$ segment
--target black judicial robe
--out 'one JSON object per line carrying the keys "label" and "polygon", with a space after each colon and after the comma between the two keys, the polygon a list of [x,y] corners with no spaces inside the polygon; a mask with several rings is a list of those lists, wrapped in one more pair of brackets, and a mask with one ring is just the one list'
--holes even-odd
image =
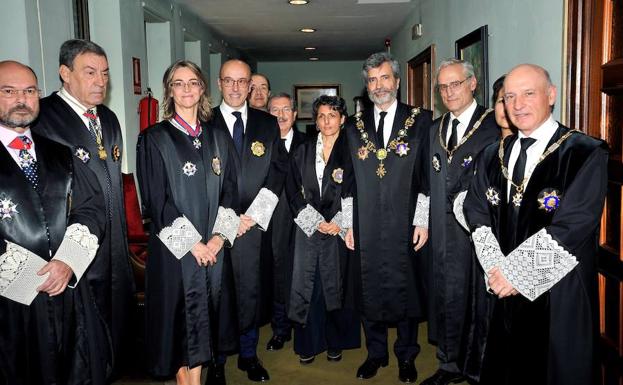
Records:
{"label": "black judicial robe", "polygon": [[[81,384],[104,384],[111,364],[110,356],[101,352],[100,346],[109,346],[105,323],[93,305],[94,298],[88,289],[86,280],[82,279],[74,289],[67,287],[61,295],[51,297],[46,293],[39,293],[29,307],[0,296],[0,385]],[[19,245],[48,261],[54,256],[69,225],[79,223],[88,227],[90,233],[100,238],[104,227],[105,217],[103,197],[97,187],[97,179],[89,170],[74,159],[69,148],[33,133],[38,165],[39,191],[35,190],[4,146],[0,146],[0,200],[8,200],[16,205],[14,213],[0,219],[0,255],[6,251],[6,240]]]}
{"label": "black judicial robe", "polygon": [[[475,379],[479,378],[484,359],[486,367],[481,379],[488,378],[488,383],[505,384],[587,385],[597,383],[598,312],[596,262],[600,219],[606,191],[607,173],[607,146],[604,142],[580,133],[573,133],[559,148],[536,166],[526,188],[516,222],[509,223],[511,201],[507,199],[507,182],[500,170],[497,143],[486,148],[478,159],[473,180],[464,204],[466,218],[472,230],[482,226],[490,226],[499,243],[502,253],[506,256],[525,240],[543,228],[567,251],[576,257],[579,264],[549,290],[532,302],[520,295],[499,299],[486,291],[482,268],[475,277],[476,288],[480,294],[472,310],[475,321],[472,326],[465,373]],[[540,208],[538,198],[557,189],[560,200],[558,208],[549,213]],[[488,201],[485,194],[490,187],[499,192],[500,203],[495,207]],[[513,143],[517,140],[517,136],[506,137],[504,165],[507,165]],[[553,143],[563,136],[569,129],[560,125],[549,144]],[[511,329],[507,336],[500,332],[505,325]]]}
{"label": "black judicial robe", "polygon": [[[431,128],[428,153],[426,158],[430,184],[430,203],[429,238],[430,246],[428,250],[430,274],[429,278],[428,327],[429,340],[436,342],[446,355],[444,362],[457,362],[460,345],[464,343],[465,329],[464,325],[470,296],[469,285],[472,266],[475,260],[470,235],[457,221],[453,213],[453,203],[458,193],[466,189],[473,174],[473,163],[483,148],[499,139],[500,131],[495,121],[494,111],[490,111],[479,126],[466,141],[456,149],[449,164],[447,151],[440,144],[440,136],[445,143],[451,113],[447,113],[436,120]],[[464,135],[469,135],[474,125],[488,110],[482,106],[477,106]],[[443,120],[443,127],[439,126]]]}
{"label": "black judicial robe", "polygon": [[[323,292],[326,311],[338,310],[344,306],[353,305],[352,292],[348,292],[347,285],[353,281],[350,273],[349,252],[339,235],[331,236],[315,231],[310,238],[296,225],[295,245],[291,291],[288,314],[290,319],[300,324],[306,324],[316,275],[316,266],[318,266]],[[324,170],[321,196],[316,175],[316,149],[317,135],[310,138],[294,152],[291,162],[291,170],[287,177],[286,190],[290,206],[295,217],[309,204],[329,222],[343,209],[341,205],[343,198],[353,198],[354,177],[346,140],[346,135],[342,132],[337,139]],[[341,170],[342,177],[332,175]]]}
{"label": "black judicial robe", "polygon": [[[285,188],[280,195],[279,202],[273,214],[270,226],[263,236],[263,248],[268,247],[267,252],[272,253],[273,269],[273,298],[277,303],[287,304],[289,296],[292,275],[294,246],[295,226],[290,208],[286,196]],[[289,152],[290,158],[296,150],[306,139],[305,134],[293,127],[293,137]]]}
{"label": "black judicial robe", "polygon": [[[150,372],[157,376],[174,375],[181,366],[194,367],[205,363],[213,358],[215,345],[214,334],[217,326],[213,316],[218,308],[224,252],[219,253],[216,265],[209,267],[200,266],[190,251],[179,261],[156,235],[164,228],[171,225],[175,219],[184,215],[201,235],[204,243],[211,239],[219,205],[231,209],[237,200],[236,183],[232,161],[233,149],[222,132],[216,132],[203,123],[199,138],[202,144],[199,150],[194,147],[193,138],[175,127],[169,121],[163,121],[145,131],[139,138],[137,149],[137,169],[143,204],[152,221],[148,248],[149,258],[146,268],[146,331],[147,359]],[[188,161],[196,167],[194,175],[186,175],[183,170]],[[215,171],[214,158],[220,161],[220,176]]]}
{"label": "black judicial robe", "polygon": [[[413,220],[418,193],[429,190],[423,164],[424,147],[428,145],[428,131],[432,123],[430,111],[421,110],[408,132],[406,140],[410,149],[405,157],[400,157],[391,150],[384,162],[387,173],[382,179],[375,175],[379,162],[371,151],[365,160],[358,159],[358,151],[364,144],[352,118],[347,122],[346,131],[355,175],[357,195],[354,206],[354,230],[356,249],[360,262],[361,312],[366,319],[373,321],[395,322],[410,317],[424,317],[423,283],[425,270],[413,248]],[[413,108],[399,102],[391,131],[390,141],[397,137],[397,131],[403,128]],[[373,108],[363,112],[362,120],[369,138],[376,138]]]}
{"label": "black judicial robe", "polygon": [[[220,351],[229,352],[237,349],[239,334],[269,322],[272,299],[270,295],[272,287],[271,278],[272,256],[265,252],[267,248],[262,249],[262,231],[256,226],[235,241],[234,247],[226,251],[230,258],[231,274],[229,274],[229,266],[225,266],[223,276],[224,284],[219,325]],[[248,108],[248,117],[244,135],[243,152],[240,156],[232,156],[237,180],[240,214],[244,214],[262,188],[267,188],[279,198],[288,168],[288,158],[286,150],[280,139],[279,128],[275,117],[263,111]],[[214,117],[211,122],[215,129],[224,132],[233,147],[233,140],[221,113],[220,107],[213,108]],[[264,148],[263,155],[254,155],[251,148],[254,142],[260,142]]]}
{"label": "black judicial robe", "polygon": [[95,258],[86,275],[96,300],[98,310],[105,318],[112,337],[115,367],[117,367],[118,355],[122,354],[121,346],[126,338],[132,310],[134,287],[133,277],[129,259],[126,222],[121,174],[121,156],[123,149],[123,141],[118,120],[114,113],[104,105],[97,106],[97,111],[102,127],[104,145],[107,155],[107,160],[99,160],[97,146],[83,121],[75,112],[56,92],[40,100],[40,114],[33,131],[70,147],[75,155],[78,148],[87,150],[91,158],[85,163],[96,175],[104,195],[107,217],[105,232],[100,240],[100,247]]}

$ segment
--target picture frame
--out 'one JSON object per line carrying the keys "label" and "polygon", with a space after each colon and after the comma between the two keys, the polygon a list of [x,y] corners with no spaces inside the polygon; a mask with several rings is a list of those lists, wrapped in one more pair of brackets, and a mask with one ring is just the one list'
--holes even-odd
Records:
{"label": "picture frame", "polygon": [[467,60],[473,65],[475,74],[477,81],[477,87],[474,93],[474,96],[478,104],[488,107],[490,105],[489,100],[488,57],[488,26],[486,24],[455,41],[455,58],[463,60]]}
{"label": "picture frame", "polygon": [[313,120],[313,111],[312,109],[314,100],[322,95],[337,96],[341,95],[341,84],[322,84],[304,85],[300,84],[298,85],[294,85],[294,92],[297,111],[297,120]]}

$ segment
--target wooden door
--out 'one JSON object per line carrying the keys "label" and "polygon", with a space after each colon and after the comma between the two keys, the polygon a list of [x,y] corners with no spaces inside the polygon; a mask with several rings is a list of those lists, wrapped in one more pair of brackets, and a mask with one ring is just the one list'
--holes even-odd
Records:
{"label": "wooden door", "polygon": [[601,224],[600,246],[598,260],[599,277],[600,323],[600,340],[602,379],[601,383],[605,385],[623,385],[621,369],[623,365],[623,245],[620,240],[622,236],[623,168],[623,0],[568,0],[567,59],[567,101],[564,114],[567,124],[608,142],[610,150],[608,192]]}
{"label": "wooden door", "polygon": [[434,107],[433,97],[435,50],[435,46],[431,45],[422,52],[408,62],[408,77],[407,81],[408,93],[408,103],[413,106],[420,106],[426,109],[433,111]]}

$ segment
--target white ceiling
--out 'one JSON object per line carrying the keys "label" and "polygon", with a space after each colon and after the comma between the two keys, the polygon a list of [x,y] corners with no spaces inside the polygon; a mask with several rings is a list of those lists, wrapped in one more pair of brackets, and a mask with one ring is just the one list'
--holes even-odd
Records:
{"label": "white ceiling", "polygon": [[[407,0],[310,0],[309,4],[301,6],[292,6],[285,0],[177,0],[205,21],[208,26],[225,40],[258,61],[299,61],[314,56],[323,61],[338,60],[363,60],[371,53],[385,49],[384,39],[391,36],[400,28],[415,5],[415,1]],[[297,31],[305,27],[316,28],[317,32],[309,34]],[[317,47],[316,51],[304,51],[307,46]]]}

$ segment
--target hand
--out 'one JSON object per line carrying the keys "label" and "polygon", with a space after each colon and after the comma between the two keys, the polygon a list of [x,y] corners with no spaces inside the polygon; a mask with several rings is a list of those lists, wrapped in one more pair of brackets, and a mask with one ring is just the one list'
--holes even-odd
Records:
{"label": "hand", "polygon": [[345,238],[346,247],[351,250],[354,250],[355,246],[354,235],[352,228],[349,228],[347,231]]}
{"label": "hand", "polygon": [[197,262],[200,266],[206,266],[214,264],[217,261],[215,256],[207,245],[200,242],[198,242],[191,248],[191,253],[195,258]]}
{"label": "hand", "polygon": [[73,274],[72,269],[65,263],[61,261],[52,259],[40,270],[36,274],[42,276],[49,273],[49,275],[44,283],[37,288],[37,291],[46,292],[51,296],[55,296],[61,294],[66,288]]}
{"label": "hand", "polygon": [[420,249],[424,246],[428,239],[428,230],[427,228],[419,227],[415,227],[414,229],[413,238],[413,242],[415,251],[418,251]]}
{"label": "hand", "polygon": [[217,256],[220,251],[223,247],[224,245],[224,241],[220,236],[216,235],[214,235],[208,242],[206,245],[212,254],[213,258],[213,260],[212,264],[215,264],[217,261]]}
{"label": "hand", "polygon": [[244,214],[240,214],[240,222],[238,232],[238,237],[242,236],[244,234],[254,226],[256,225],[256,222],[250,217]]}
{"label": "hand", "polygon": [[318,229],[321,233],[330,235],[334,236],[338,234],[339,234],[340,230],[341,230],[339,226],[333,222],[321,222],[318,227]]}
{"label": "hand", "polygon": [[501,270],[497,266],[488,271],[488,281],[490,289],[499,297],[497,298],[503,298],[512,295],[516,295],[518,293],[504,276]]}

